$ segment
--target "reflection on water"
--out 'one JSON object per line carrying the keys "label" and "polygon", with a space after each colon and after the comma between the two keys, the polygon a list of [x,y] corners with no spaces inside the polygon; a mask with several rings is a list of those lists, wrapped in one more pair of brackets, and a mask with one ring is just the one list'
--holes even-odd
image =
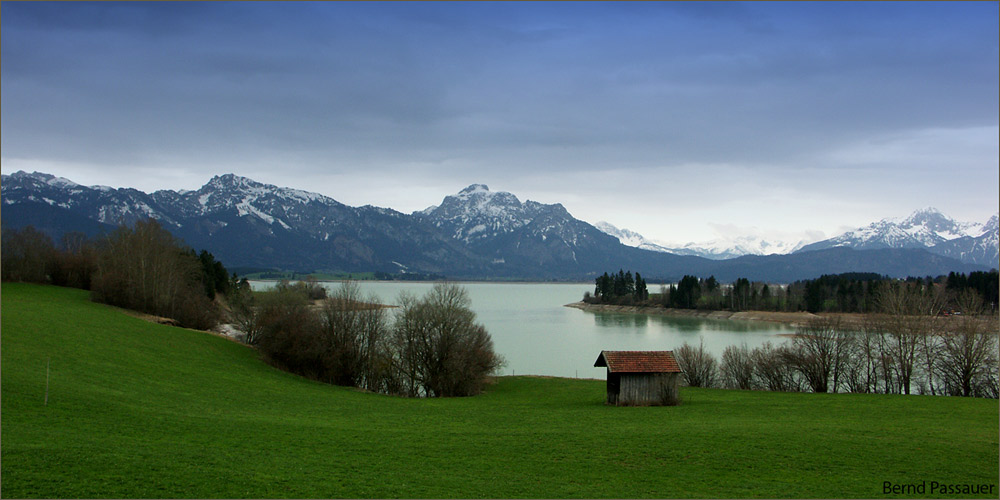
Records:
{"label": "reflection on water", "polygon": [[645,315],[625,314],[596,313],[594,316],[595,325],[599,327],[607,327],[614,328],[618,327],[645,328],[648,324],[649,320],[649,316]]}
{"label": "reflection on water", "polygon": [[751,332],[775,334],[788,332],[788,327],[778,323],[759,321],[750,321],[728,320],[693,317],[618,313],[594,312],[589,312],[594,318],[594,324],[599,327],[610,328],[619,328],[624,327],[638,329],[646,328],[652,322],[654,327],[663,328],[679,332]]}

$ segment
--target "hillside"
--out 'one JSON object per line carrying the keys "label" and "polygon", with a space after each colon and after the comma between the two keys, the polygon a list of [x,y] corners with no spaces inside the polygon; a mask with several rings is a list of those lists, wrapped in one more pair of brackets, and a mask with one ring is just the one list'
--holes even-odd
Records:
{"label": "hillside", "polygon": [[[681,389],[681,407],[621,408],[603,406],[604,381],[502,376],[482,397],[420,400],[375,395],[313,382],[266,367],[247,347],[210,334],[148,323],[87,300],[86,291],[7,283],[2,287],[2,403],[3,411],[2,484],[4,497],[96,498],[173,497],[187,498],[484,497],[646,498],[679,497],[913,497],[882,494],[883,482],[985,483],[997,488],[998,401],[940,397],[804,394]],[[47,406],[45,365],[50,364]]]}

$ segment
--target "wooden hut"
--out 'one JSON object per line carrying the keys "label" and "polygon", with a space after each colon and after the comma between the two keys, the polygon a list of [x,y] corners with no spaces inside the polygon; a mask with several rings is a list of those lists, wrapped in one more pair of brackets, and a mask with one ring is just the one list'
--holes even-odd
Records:
{"label": "wooden hut", "polygon": [[602,351],[596,361],[594,367],[607,367],[607,404],[622,406],[676,405],[680,403],[678,391],[681,371],[671,351]]}

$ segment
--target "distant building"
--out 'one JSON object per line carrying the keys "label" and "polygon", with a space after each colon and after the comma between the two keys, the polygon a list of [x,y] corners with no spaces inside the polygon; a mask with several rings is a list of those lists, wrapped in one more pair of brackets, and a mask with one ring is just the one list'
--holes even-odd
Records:
{"label": "distant building", "polygon": [[607,404],[621,406],[639,406],[676,405],[680,403],[678,390],[681,371],[671,351],[602,351],[596,361],[594,367],[607,367]]}

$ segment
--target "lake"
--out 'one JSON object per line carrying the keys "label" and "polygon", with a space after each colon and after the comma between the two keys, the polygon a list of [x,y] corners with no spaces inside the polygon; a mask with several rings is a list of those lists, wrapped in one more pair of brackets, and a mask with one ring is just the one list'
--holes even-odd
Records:
{"label": "lake", "polygon": [[[601,350],[671,350],[686,342],[696,345],[700,342],[719,359],[726,346],[747,344],[751,349],[769,341],[775,345],[787,339],[777,335],[794,333],[794,329],[784,324],[754,321],[740,321],[627,314],[593,313],[563,306],[581,300],[585,291],[593,291],[593,284],[503,283],[459,283],[468,291],[478,322],[484,325],[493,338],[495,350],[507,360],[501,373],[521,375],[525,374],[604,379],[606,369],[592,367]],[[358,281],[364,295],[374,294],[380,303],[395,304],[400,293],[405,292],[420,296],[433,287],[432,283]],[[260,290],[273,286],[273,281],[253,281],[253,289]],[[339,282],[323,283],[329,290],[337,290]]]}

